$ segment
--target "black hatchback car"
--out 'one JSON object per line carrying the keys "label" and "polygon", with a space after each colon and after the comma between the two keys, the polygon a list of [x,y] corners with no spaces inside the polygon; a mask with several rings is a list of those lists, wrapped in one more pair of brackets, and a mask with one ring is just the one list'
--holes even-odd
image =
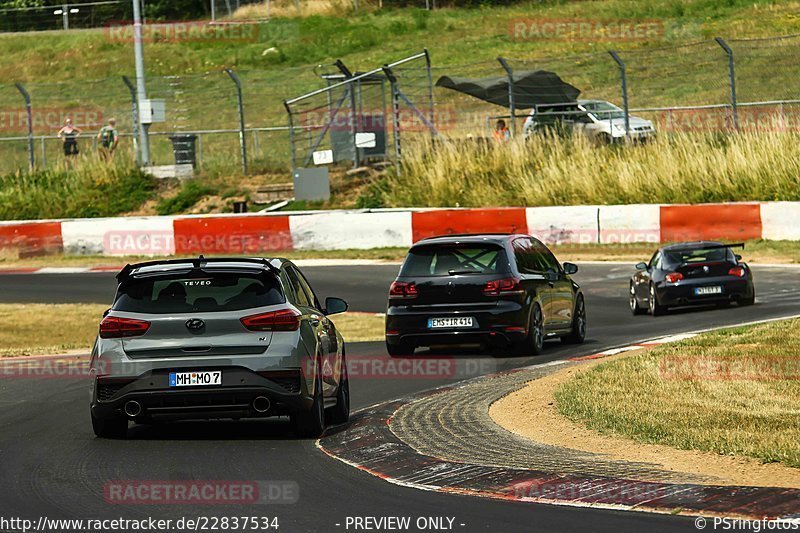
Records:
{"label": "black hatchback car", "polygon": [[699,241],[668,245],[656,251],[648,263],[641,262],[636,265],[637,270],[630,280],[629,296],[630,308],[634,315],[648,312],[653,316],[662,314],[672,307],[700,305],[713,305],[724,306],[736,301],[739,305],[753,305],[755,298],[754,279],[750,269],[732,249],[744,244],[724,244],[717,242]]}
{"label": "black hatchback car", "polygon": [[560,264],[550,250],[538,240],[528,235],[452,235],[423,239],[411,248],[396,279],[390,289],[386,319],[386,343],[389,354],[395,356],[412,354],[417,347],[462,344],[479,344],[485,347],[507,347],[522,353],[539,354],[546,338],[559,337],[566,343],[582,343],[586,333],[586,314],[583,294],[578,284],[569,277],[577,271],[577,266],[569,263]]}

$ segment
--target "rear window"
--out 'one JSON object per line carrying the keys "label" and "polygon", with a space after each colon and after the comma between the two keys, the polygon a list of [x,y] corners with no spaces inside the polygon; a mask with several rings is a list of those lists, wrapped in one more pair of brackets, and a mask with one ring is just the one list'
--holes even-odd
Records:
{"label": "rear window", "polygon": [[475,244],[439,245],[420,246],[412,248],[401,269],[400,276],[411,277],[446,276],[456,274],[495,274],[506,270],[507,263],[503,248],[496,245],[479,243]]}
{"label": "rear window", "polygon": [[278,279],[271,275],[254,275],[228,273],[197,277],[181,277],[177,276],[133,279],[120,287],[117,298],[111,309],[119,311],[160,314],[175,313],[233,311],[279,304],[285,301]]}
{"label": "rear window", "polygon": [[712,248],[706,249],[698,248],[700,249],[682,250],[669,250],[664,252],[665,264],[672,266],[676,266],[685,263],[724,262],[736,262],[735,255],[730,248]]}

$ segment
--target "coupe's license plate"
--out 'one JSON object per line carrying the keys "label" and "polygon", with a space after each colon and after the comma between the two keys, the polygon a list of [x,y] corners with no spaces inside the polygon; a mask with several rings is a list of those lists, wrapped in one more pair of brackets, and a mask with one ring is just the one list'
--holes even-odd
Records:
{"label": "coupe's license plate", "polygon": [[705,295],[722,294],[723,290],[722,286],[711,286],[707,287],[698,287],[694,289],[695,295]]}
{"label": "coupe's license plate", "polygon": [[428,326],[430,329],[447,328],[469,328],[473,327],[473,317],[448,317],[444,318],[428,318]]}
{"label": "coupe's license plate", "polygon": [[169,387],[194,386],[213,386],[222,384],[222,371],[207,371],[205,372],[171,372],[169,375]]}

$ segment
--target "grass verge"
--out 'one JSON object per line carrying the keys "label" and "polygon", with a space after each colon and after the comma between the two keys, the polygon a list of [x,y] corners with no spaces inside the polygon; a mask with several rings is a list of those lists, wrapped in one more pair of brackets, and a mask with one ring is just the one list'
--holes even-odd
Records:
{"label": "grass verge", "polygon": [[[102,304],[0,304],[0,357],[6,357],[55,354],[71,350],[90,350],[96,336],[98,325],[107,306]],[[354,342],[382,340],[384,331],[384,319],[382,314],[350,312],[333,317],[334,322],[347,342]],[[41,324],[55,324],[59,324],[59,328],[51,328],[44,334]]]}
{"label": "grass verge", "polygon": [[765,462],[778,462],[800,468],[800,320],[796,319],[721,330],[676,343],[660,346],[626,358],[599,365],[561,386],[555,393],[556,406],[563,415],[594,430],[629,437],[638,442],[714,452],[725,455],[741,455],[753,457]]}

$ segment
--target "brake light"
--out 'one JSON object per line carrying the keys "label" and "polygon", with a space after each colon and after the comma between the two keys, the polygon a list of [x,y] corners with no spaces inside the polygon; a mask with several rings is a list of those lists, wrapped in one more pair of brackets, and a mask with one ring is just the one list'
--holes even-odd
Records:
{"label": "brake light", "polygon": [[744,277],[745,275],[745,269],[742,267],[734,267],[730,269],[729,268],[728,275],[731,275],[729,276]]}
{"label": "brake light", "polygon": [[151,324],[149,321],[120,317],[112,316],[106,316],[101,322],[99,326],[99,336],[104,339],[115,338],[132,337],[144,335],[148,330]]}
{"label": "brake light", "polygon": [[245,328],[251,331],[294,331],[299,329],[300,321],[300,314],[292,309],[282,309],[280,310],[244,317],[240,319]]}
{"label": "brake light", "polygon": [[486,296],[496,296],[502,293],[519,292],[521,291],[520,280],[516,278],[505,278],[501,279],[488,281],[485,285],[483,291]]}
{"label": "brake light", "polygon": [[684,279],[684,277],[682,273],[678,272],[671,272],[666,275],[666,281],[670,283],[675,283],[683,279]]}
{"label": "brake light", "polygon": [[390,287],[389,296],[393,298],[416,298],[418,295],[418,291],[414,282],[408,282],[394,281]]}

